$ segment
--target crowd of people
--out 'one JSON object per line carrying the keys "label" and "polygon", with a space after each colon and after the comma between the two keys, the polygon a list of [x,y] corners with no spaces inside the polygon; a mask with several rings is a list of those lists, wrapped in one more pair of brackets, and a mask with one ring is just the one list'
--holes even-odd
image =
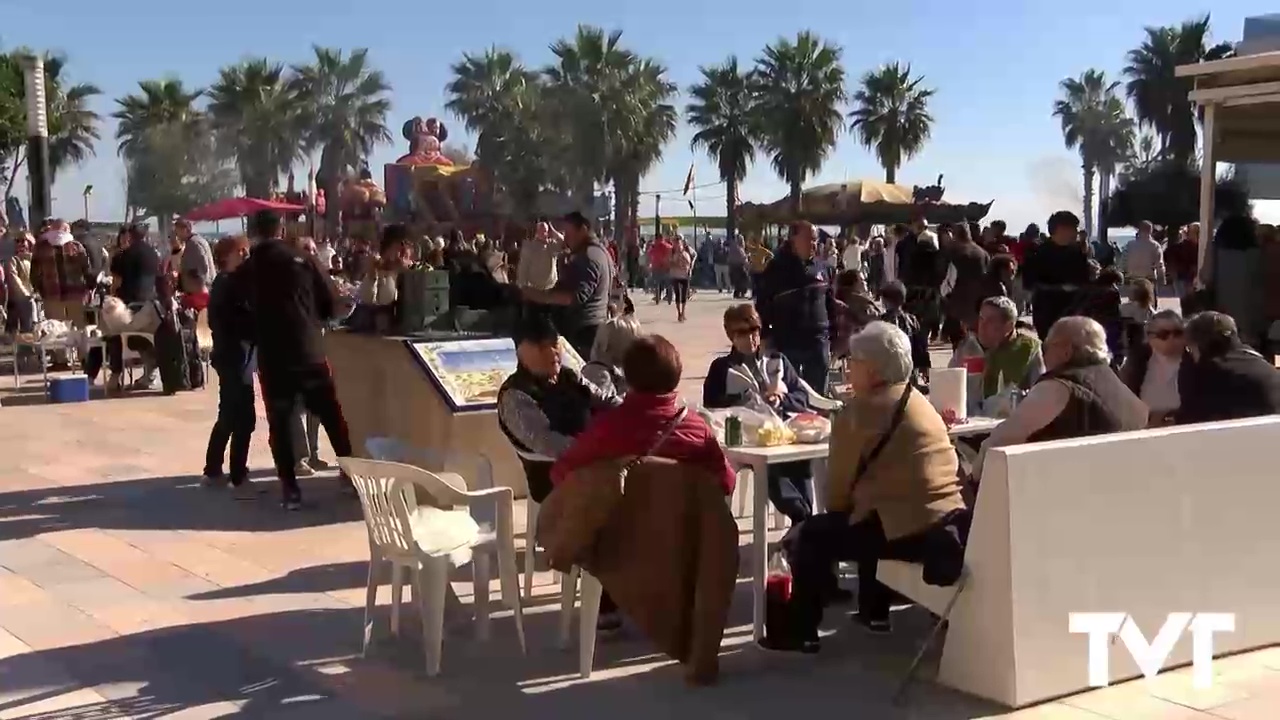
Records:
{"label": "crowd of people", "polygon": [[[269,211],[253,218],[251,237],[224,237],[211,248],[183,222],[176,225],[167,259],[145,243],[145,228],[126,227],[108,256],[98,258],[59,221],[19,239],[4,266],[10,322],[21,328],[29,299],[41,298],[46,314],[82,322],[84,295],[96,282],[95,267],[110,275],[109,295],[133,310],[132,327],[153,326],[178,309],[207,315],[220,400],[204,467],[205,482],[246,498],[258,495],[248,480],[247,456],[255,421],[255,376],[266,406],[271,452],[286,509],[302,506],[298,477],[324,466],[315,449],[320,426],[340,457],[353,452],[320,336],[348,305],[394,309],[407,268],[428,267],[449,272],[451,301],[474,307],[514,306],[517,369],[497,391],[497,422],[522,461],[532,502],[542,503],[578,473],[598,464],[640,454],[668,458],[729,494],[736,478],[708,414],[692,412],[677,390],[685,369],[679,351],[668,339],[643,332],[627,290],[640,288],[660,304],[669,290],[681,321],[699,265],[710,269],[710,288],[745,301],[724,311],[725,352],[706,368],[701,404],[704,409],[767,408],[782,419],[816,411],[811,398],[831,394],[833,368],[842,378],[844,407],[833,417],[825,512],[816,515],[808,462],[772,466],[767,481],[769,501],[792,522],[783,544],[794,575],[785,632],[764,639],[771,649],[816,652],[823,607],[850,599],[833,574],[836,560],[854,560],[859,566],[858,621],[872,631],[889,630],[889,592],[875,581],[876,562],[887,557],[921,562],[928,582],[945,585],[958,578],[973,500],[989,450],[1015,444],[1280,413],[1280,376],[1269,354],[1280,337],[1280,291],[1279,242],[1274,228],[1240,216],[1223,221],[1200,269],[1200,227],[1166,233],[1145,223],[1127,247],[1083,237],[1078,217],[1063,210],[1050,216],[1044,236],[1035,225],[1011,239],[1002,222],[929,226],[922,215],[879,236],[866,226],[834,239],[807,222],[795,222],[777,246],[740,238],[710,240],[694,250],[679,235],[617,246],[599,238],[581,213],[533,223],[525,240],[416,239],[401,224],[384,227],[376,249],[364,238],[341,243],[285,238],[283,219]],[[969,369],[981,403],[1014,392],[1002,424],[975,444],[974,462],[964,463],[948,435],[948,422],[928,400],[931,343],[950,345],[953,366]],[[623,620],[606,593],[599,630],[613,632]],[[1159,306],[1162,287],[1179,294],[1186,315]],[[588,362],[579,370],[563,363],[563,341]],[[118,345],[106,349],[112,377],[119,377]],[[160,364],[158,347],[133,349]]]}

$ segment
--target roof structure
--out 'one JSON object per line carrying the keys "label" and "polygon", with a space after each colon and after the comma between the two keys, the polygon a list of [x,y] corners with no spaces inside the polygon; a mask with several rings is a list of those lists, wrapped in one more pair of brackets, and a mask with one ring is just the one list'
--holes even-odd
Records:
{"label": "roof structure", "polygon": [[1213,205],[1217,162],[1246,163],[1280,163],[1280,52],[1267,52],[1181,66],[1176,69],[1177,77],[1194,78],[1195,86],[1188,96],[1204,110],[1204,133],[1200,196],[1200,222],[1204,239],[1200,244],[1200,264],[1203,265],[1213,228]]}

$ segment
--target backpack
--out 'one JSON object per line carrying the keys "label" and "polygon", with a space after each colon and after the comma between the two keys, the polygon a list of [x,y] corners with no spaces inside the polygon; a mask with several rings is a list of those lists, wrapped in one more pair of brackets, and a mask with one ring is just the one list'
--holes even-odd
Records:
{"label": "backpack", "polygon": [[156,361],[164,393],[173,394],[181,390],[191,389],[188,374],[188,347],[182,336],[182,329],[179,325],[176,312],[164,308],[160,301],[152,301],[160,318],[160,322],[154,333]]}

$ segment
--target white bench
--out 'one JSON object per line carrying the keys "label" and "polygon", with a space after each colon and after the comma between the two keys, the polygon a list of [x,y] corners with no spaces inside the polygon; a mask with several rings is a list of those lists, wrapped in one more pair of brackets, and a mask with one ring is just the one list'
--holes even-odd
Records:
{"label": "white bench", "polygon": [[[1274,577],[1275,553],[1280,546],[1280,472],[1280,415],[1259,418],[1010,447],[989,453],[965,557],[968,581],[950,614],[937,680],[944,685],[1015,708],[1087,690],[1087,636],[1068,632],[1069,612],[1128,612],[1150,640],[1172,612],[1235,612],[1236,631],[1214,635],[1214,653],[1221,655],[1280,643],[1280,584]],[[883,583],[941,616],[956,589],[925,586],[919,565],[882,560],[877,576]],[[1142,675],[1121,641],[1111,643],[1110,672],[1113,683]],[[1190,636],[1183,635],[1164,667],[1190,663]]]}

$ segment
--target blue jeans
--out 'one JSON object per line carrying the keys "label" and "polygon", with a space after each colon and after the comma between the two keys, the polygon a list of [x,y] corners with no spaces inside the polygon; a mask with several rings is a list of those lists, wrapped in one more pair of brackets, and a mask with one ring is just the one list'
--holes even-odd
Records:
{"label": "blue jeans", "polygon": [[810,517],[813,511],[813,503],[810,482],[812,476],[811,465],[809,461],[800,461],[769,465],[767,490],[769,499],[775,508],[789,519],[793,526]]}
{"label": "blue jeans", "polygon": [[830,367],[830,352],[828,342],[824,337],[801,343],[794,343],[778,347],[779,351],[790,361],[799,376],[815,391],[820,394],[826,394]]}

